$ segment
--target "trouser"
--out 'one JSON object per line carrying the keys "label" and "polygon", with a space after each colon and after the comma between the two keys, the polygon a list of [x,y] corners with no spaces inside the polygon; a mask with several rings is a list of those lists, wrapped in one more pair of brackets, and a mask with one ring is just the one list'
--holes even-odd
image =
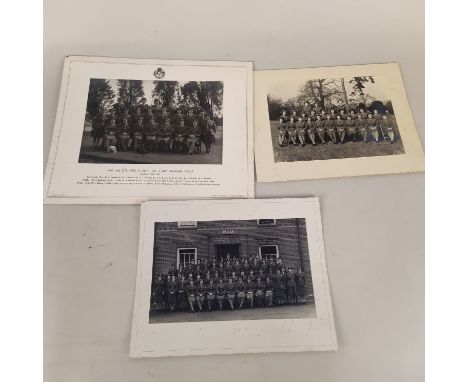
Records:
{"label": "trouser", "polygon": [[338,142],[337,141],[336,134],[335,130],[328,130],[327,133],[329,137],[332,141],[334,143]]}
{"label": "trouser", "polygon": [[154,151],[156,144],[156,136],[154,135],[147,135],[146,138],[146,147],[148,151]]}
{"label": "trouser", "polygon": [[367,142],[368,133],[366,129],[360,129],[359,132],[364,142]]}
{"label": "trouser", "polygon": [[286,137],[285,133],[280,133],[278,137],[278,145],[280,145],[280,146],[284,145],[285,142],[286,144]]}
{"label": "trouser", "polygon": [[324,134],[324,132],[322,129],[321,131],[319,130],[318,129],[317,134],[323,144],[324,143],[326,142]]}
{"label": "trouser", "polygon": [[203,306],[205,298],[204,295],[197,295],[196,301],[199,309],[199,311],[202,311],[203,310]]}
{"label": "trouser", "polygon": [[196,301],[195,295],[189,295],[188,297],[188,301],[190,308],[191,312],[192,312],[196,311],[194,309],[194,305]]}
{"label": "trouser", "polygon": [[257,292],[255,293],[256,305],[259,307],[263,307],[263,292]]}
{"label": "trouser", "polygon": [[338,130],[338,134],[340,139],[340,142],[344,142],[346,134],[346,131],[344,130]]}
{"label": "trouser", "polygon": [[215,297],[215,295],[211,293],[208,293],[207,296],[208,310],[211,311],[212,307],[212,302],[214,301]]}
{"label": "trouser", "polygon": [[352,140],[355,141],[356,139],[356,131],[354,130],[348,130],[347,132],[348,136],[352,137]]}
{"label": "trouser", "polygon": [[141,149],[143,145],[143,134],[139,133],[135,133],[134,138],[134,151],[136,151]]}
{"label": "trouser", "polygon": [[120,146],[121,150],[125,151],[129,150],[128,149],[130,138],[129,134],[125,133],[124,133],[119,136],[120,142]]}
{"label": "trouser", "polygon": [[169,308],[172,312],[173,311],[175,310],[176,302],[176,292],[169,292],[168,298]]}
{"label": "trouser", "polygon": [[162,143],[166,146],[167,149],[172,150],[172,139],[169,137],[161,137],[156,140],[157,144]]}
{"label": "trouser", "polygon": [[391,142],[394,142],[395,137],[395,133],[392,131],[388,131],[387,134],[390,139]]}
{"label": "trouser", "polygon": [[186,143],[187,141],[188,153],[188,154],[192,154],[196,144],[197,140],[197,138],[193,137],[188,137]]}
{"label": "trouser", "polygon": [[178,294],[177,298],[178,304],[178,310],[183,311],[186,309],[186,295],[185,291],[179,291]]}
{"label": "trouser", "polygon": [[295,133],[293,133],[289,135],[289,138],[291,142],[295,145],[297,144],[297,134]]}
{"label": "trouser", "polygon": [[247,292],[246,296],[247,300],[250,304],[251,309],[253,306],[254,300],[254,296],[253,292]]}
{"label": "trouser", "polygon": [[244,292],[240,292],[237,294],[238,302],[238,308],[241,309],[244,303],[245,299],[245,294]]}
{"label": "trouser", "polygon": [[231,310],[234,310],[234,306],[235,294],[229,294],[228,295],[227,294],[228,300]]}
{"label": "trouser", "polygon": [[316,144],[315,141],[315,133],[314,131],[310,131],[308,134],[309,137],[312,143],[313,144],[315,145]]}
{"label": "trouser", "polygon": [[266,291],[265,295],[266,305],[268,306],[272,306],[273,302],[273,291]]}
{"label": "trouser", "polygon": [[225,297],[222,293],[221,295],[217,295],[217,299],[219,306],[219,310],[222,310],[223,306],[223,304]]}
{"label": "trouser", "polygon": [[377,130],[371,130],[371,134],[375,141],[378,142],[379,138],[379,134]]}
{"label": "trouser", "polygon": [[305,144],[305,132],[303,133],[299,133],[298,136],[299,140],[302,146],[303,145]]}

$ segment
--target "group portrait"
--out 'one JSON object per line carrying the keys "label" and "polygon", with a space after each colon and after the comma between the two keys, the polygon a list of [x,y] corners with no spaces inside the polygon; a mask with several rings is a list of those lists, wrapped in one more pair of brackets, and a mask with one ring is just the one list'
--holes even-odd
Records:
{"label": "group portrait", "polygon": [[287,318],[309,317],[314,315],[315,304],[309,259],[305,219],[260,219],[252,220],[181,222],[155,223],[155,236],[150,309],[149,316],[152,323],[221,320]]}
{"label": "group portrait", "polygon": [[305,81],[284,81],[273,85],[267,97],[273,152],[275,162],[289,162],[379,156],[401,154],[405,152],[391,100],[385,95],[385,87],[378,77],[372,76],[359,76],[361,77],[313,79]]}
{"label": "group portrait", "polygon": [[222,164],[223,130],[223,95],[224,85],[222,81],[175,81],[153,80],[103,79],[90,78],[89,89],[79,159],[80,163],[164,164]]}

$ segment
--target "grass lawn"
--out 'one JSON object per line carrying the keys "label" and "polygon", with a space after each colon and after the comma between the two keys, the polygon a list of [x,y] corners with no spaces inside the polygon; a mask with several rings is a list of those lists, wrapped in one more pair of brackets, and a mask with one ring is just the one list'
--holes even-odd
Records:
{"label": "grass lawn", "polygon": [[225,321],[248,320],[275,319],[287,319],[310,318],[316,317],[315,303],[310,302],[304,305],[292,305],[276,306],[268,308],[248,308],[240,310],[225,310],[219,311],[217,310],[192,313],[188,312],[162,312],[152,313],[149,318],[149,323],[165,323],[188,322],[213,321]]}
{"label": "grass lawn", "polygon": [[[278,138],[277,121],[270,121],[271,134],[273,147],[274,159],[275,162],[285,162],[302,161],[321,160],[347,158],[366,157],[392,155],[404,154],[404,148],[401,139],[392,144],[389,142],[354,142],[347,142],[343,144],[322,144],[315,146],[309,143],[304,147],[291,145],[283,147],[278,147],[277,142]],[[399,137],[399,133],[396,128],[396,136]]]}

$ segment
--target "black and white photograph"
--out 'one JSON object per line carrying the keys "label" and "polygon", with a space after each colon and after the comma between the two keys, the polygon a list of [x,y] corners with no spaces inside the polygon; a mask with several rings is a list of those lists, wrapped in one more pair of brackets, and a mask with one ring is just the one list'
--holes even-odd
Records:
{"label": "black and white photograph", "polygon": [[163,78],[165,74],[161,67],[154,71],[155,80],[108,79],[90,78],[86,112],[83,127],[83,133],[79,157],[79,163],[160,164],[222,164],[223,140],[223,95],[224,85],[222,81],[167,81],[157,78]]}
{"label": "black and white photograph", "polygon": [[395,155],[405,153],[391,99],[386,94],[384,82],[381,78],[371,75],[335,78],[291,79],[273,84],[268,96],[268,109],[274,157],[274,162],[290,162]]}
{"label": "black and white photograph", "polygon": [[158,222],[154,223],[155,228],[149,323],[243,320],[312,318],[316,315],[305,218],[292,218],[290,219],[268,219],[200,221]]}
{"label": "black and white photograph", "polygon": [[328,283],[318,198],[298,198],[294,199],[251,199],[172,201],[148,201],[141,205],[139,249],[130,357],[151,357],[212,354],[314,351],[335,350],[337,346],[330,292]]}

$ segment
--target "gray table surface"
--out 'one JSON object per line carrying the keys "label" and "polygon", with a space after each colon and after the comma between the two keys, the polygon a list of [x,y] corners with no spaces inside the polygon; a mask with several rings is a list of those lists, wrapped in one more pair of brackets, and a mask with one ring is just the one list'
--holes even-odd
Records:
{"label": "gray table surface", "polygon": [[[265,381],[423,381],[424,375],[424,173],[279,183],[256,184],[258,198],[315,195],[321,198],[326,253],[339,345],[338,352],[218,356],[134,360],[128,357],[137,253],[139,208],[135,206],[44,206],[44,363],[46,381],[179,381],[183,380],[224,381],[260,380]],[[57,103],[64,56],[72,55],[215,60],[254,60],[256,69],[287,68],[387,62],[400,62],[414,116],[420,135],[424,137],[424,4],[422,0],[382,2],[368,0],[319,2],[315,1],[146,1],[84,0],[78,1],[46,0],[44,26],[44,165],[47,160]]]}

